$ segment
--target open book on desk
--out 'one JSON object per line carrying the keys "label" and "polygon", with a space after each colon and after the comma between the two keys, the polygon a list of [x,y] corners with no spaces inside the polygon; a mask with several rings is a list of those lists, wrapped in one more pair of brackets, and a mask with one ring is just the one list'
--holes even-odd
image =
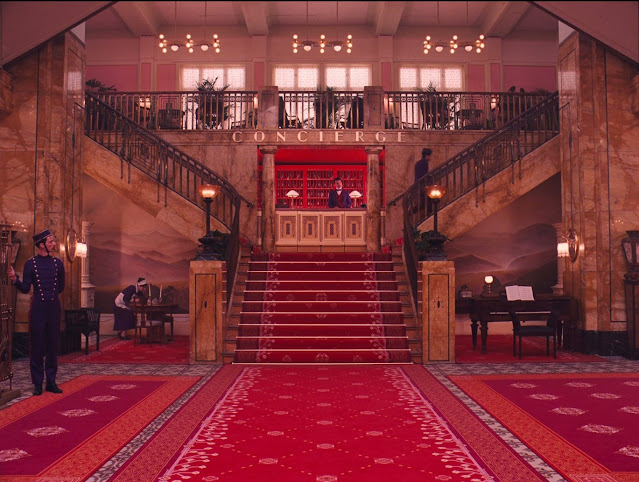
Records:
{"label": "open book on desk", "polygon": [[515,301],[519,300],[526,301],[534,301],[533,291],[531,286],[525,286],[513,285],[511,286],[506,286],[506,295],[508,301]]}

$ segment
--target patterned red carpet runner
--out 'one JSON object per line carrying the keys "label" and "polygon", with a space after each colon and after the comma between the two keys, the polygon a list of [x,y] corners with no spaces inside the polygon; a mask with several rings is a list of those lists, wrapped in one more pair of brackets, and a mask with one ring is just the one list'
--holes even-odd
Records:
{"label": "patterned red carpet runner", "polygon": [[390,254],[360,253],[270,253],[252,255],[238,332],[235,362],[242,363],[412,363],[400,299]]}
{"label": "patterned red carpet runner", "polygon": [[31,397],[0,411],[0,479],[4,482],[32,480],[63,481],[76,481],[84,480],[116,453],[197,381],[200,377],[134,376],[93,376],[85,375],[60,385],[65,393],[56,395],[45,392],[41,397]]}
{"label": "patterned red carpet runner", "polygon": [[[543,480],[528,464],[466,409],[422,367],[415,365],[394,366],[390,365],[252,366],[227,365],[197,394],[109,480],[120,482],[140,482],[161,480],[338,482],[441,481],[518,481],[527,482]],[[449,415],[456,416],[455,426],[445,419]]]}
{"label": "patterned red carpet runner", "polygon": [[546,355],[546,343],[544,337],[528,337],[523,339],[522,358],[513,356],[513,335],[489,335],[487,339],[487,353],[481,354],[481,342],[478,335],[477,347],[473,350],[472,335],[455,335],[455,349],[456,363],[536,363],[543,362],[552,363],[581,362],[607,362],[605,358],[595,355],[584,354],[574,351],[568,351],[558,348],[556,359],[552,355],[552,345],[551,349],[551,355]]}
{"label": "patterned red carpet runner", "polygon": [[639,481],[639,379],[639,374],[610,374],[574,374],[455,376],[448,377],[460,387],[509,430],[535,451],[568,480],[583,481]]}
{"label": "patterned red carpet runner", "polygon": [[171,364],[182,365],[189,364],[189,336],[175,336],[173,340],[165,343],[142,344],[138,343],[134,346],[133,340],[110,340],[106,343],[102,343],[98,352],[92,345],[90,353],[86,355],[82,352],[76,352],[59,358],[59,363],[73,363],[84,364],[88,363],[105,364]]}

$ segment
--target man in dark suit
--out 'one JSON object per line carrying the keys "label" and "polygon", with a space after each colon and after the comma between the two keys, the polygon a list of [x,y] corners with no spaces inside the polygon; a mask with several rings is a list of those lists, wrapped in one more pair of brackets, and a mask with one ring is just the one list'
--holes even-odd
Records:
{"label": "man in dark suit", "polygon": [[51,252],[56,251],[56,239],[47,229],[33,237],[37,254],[25,263],[23,274],[24,280],[19,280],[12,266],[9,270],[9,277],[18,290],[23,293],[28,293],[33,285],[33,293],[29,318],[30,350],[30,368],[32,381],[34,385],[33,395],[42,395],[42,385],[46,376],[46,391],[54,393],[63,393],[56,383],[58,363],[57,359],[58,339],[61,317],[61,306],[59,295],[65,288],[65,271],[63,262],[59,259],[51,256]]}
{"label": "man in dark suit", "polygon": [[337,177],[334,180],[334,189],[329,192],[328,205],[329,208],[348,208],[352,207],[352,200],[349,195],[349,191],[343,188],[343,184],[341,178]]}

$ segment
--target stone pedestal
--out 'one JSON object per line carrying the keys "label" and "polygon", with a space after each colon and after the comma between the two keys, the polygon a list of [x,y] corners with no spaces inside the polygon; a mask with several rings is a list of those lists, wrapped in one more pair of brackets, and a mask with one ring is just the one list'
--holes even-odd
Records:
{"label": "stone pedestal", "polygon": [[421,279],[421,303],[423,364],[433,363],[455,362],[455,270],[453,261],[425,261],[420,263],[421,270],[417,272]]}
{"label": "stone pedestal", "polygon": [[189,302],[190,324],[190,364],[197,364],[208,363],[219,364],[223,363],[222,353],[223,347],[223,275],[224,261],[191,261],[189,272]]}

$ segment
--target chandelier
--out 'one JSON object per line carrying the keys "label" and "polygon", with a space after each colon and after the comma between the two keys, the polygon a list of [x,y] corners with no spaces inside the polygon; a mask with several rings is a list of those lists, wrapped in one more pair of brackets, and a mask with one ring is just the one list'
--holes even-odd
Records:
{"label": "chandelier", "polygon": [[423,48],[424,54],[428,54],[433,48],[437,52],[443,52],[446,48],[452,55],[456,52],[458,48],[462,48],[467,52],[475,51],[477,53],[481,53],[485,46],[485,36],[481,33],[475,41],[460,41],[457,35],[453,35],[450,41],[447,43],[440,41],[435,42],[431,40],[431,37],[427,35],[423,43]]}
{"label": "chandelier", "polygon": [[[168,40],[164,34],[160,32],[159,37],[159,46],[163,54],[166,53],[170,50],[176,52],[182,47],[186,48],[189,53],[193,53],[196,47],[198,47],[205,52],[212,48],[216,53],[220,53],[221,49],[221,42],[218,34],[212,34],[212,41],[194,41],[191,34],[187,33],[184,41],[176,40],[178,39]],[[175,2],[174,23],[174,37],[176,37],[177,11],[177,1]],[[204,2],[204,14],[205,22],[206,24],[207,10],[207,2]]]}
{"label": "chandelier", "polygon": [[[309,19],[309,3],[307,0],[306,11],[307,35],[307,40],[300,40],[297,34],[293,34],[293,53],[297,53],[300,47],[307,52],[311,51],[314,47],[318,47],[321,54],[325,53],[326,48],[332,48],[335,52],[339,52],[345,49],[347,53],[351,54],[353,45],[353,37],[350,33],[346,36],[346,40],[342,41],[341,40],[327,41],[325,34],[321,34],[319,43],[309,39],[308,33]],[[339,39],[339,2],[336,2],[337,36]]]}

